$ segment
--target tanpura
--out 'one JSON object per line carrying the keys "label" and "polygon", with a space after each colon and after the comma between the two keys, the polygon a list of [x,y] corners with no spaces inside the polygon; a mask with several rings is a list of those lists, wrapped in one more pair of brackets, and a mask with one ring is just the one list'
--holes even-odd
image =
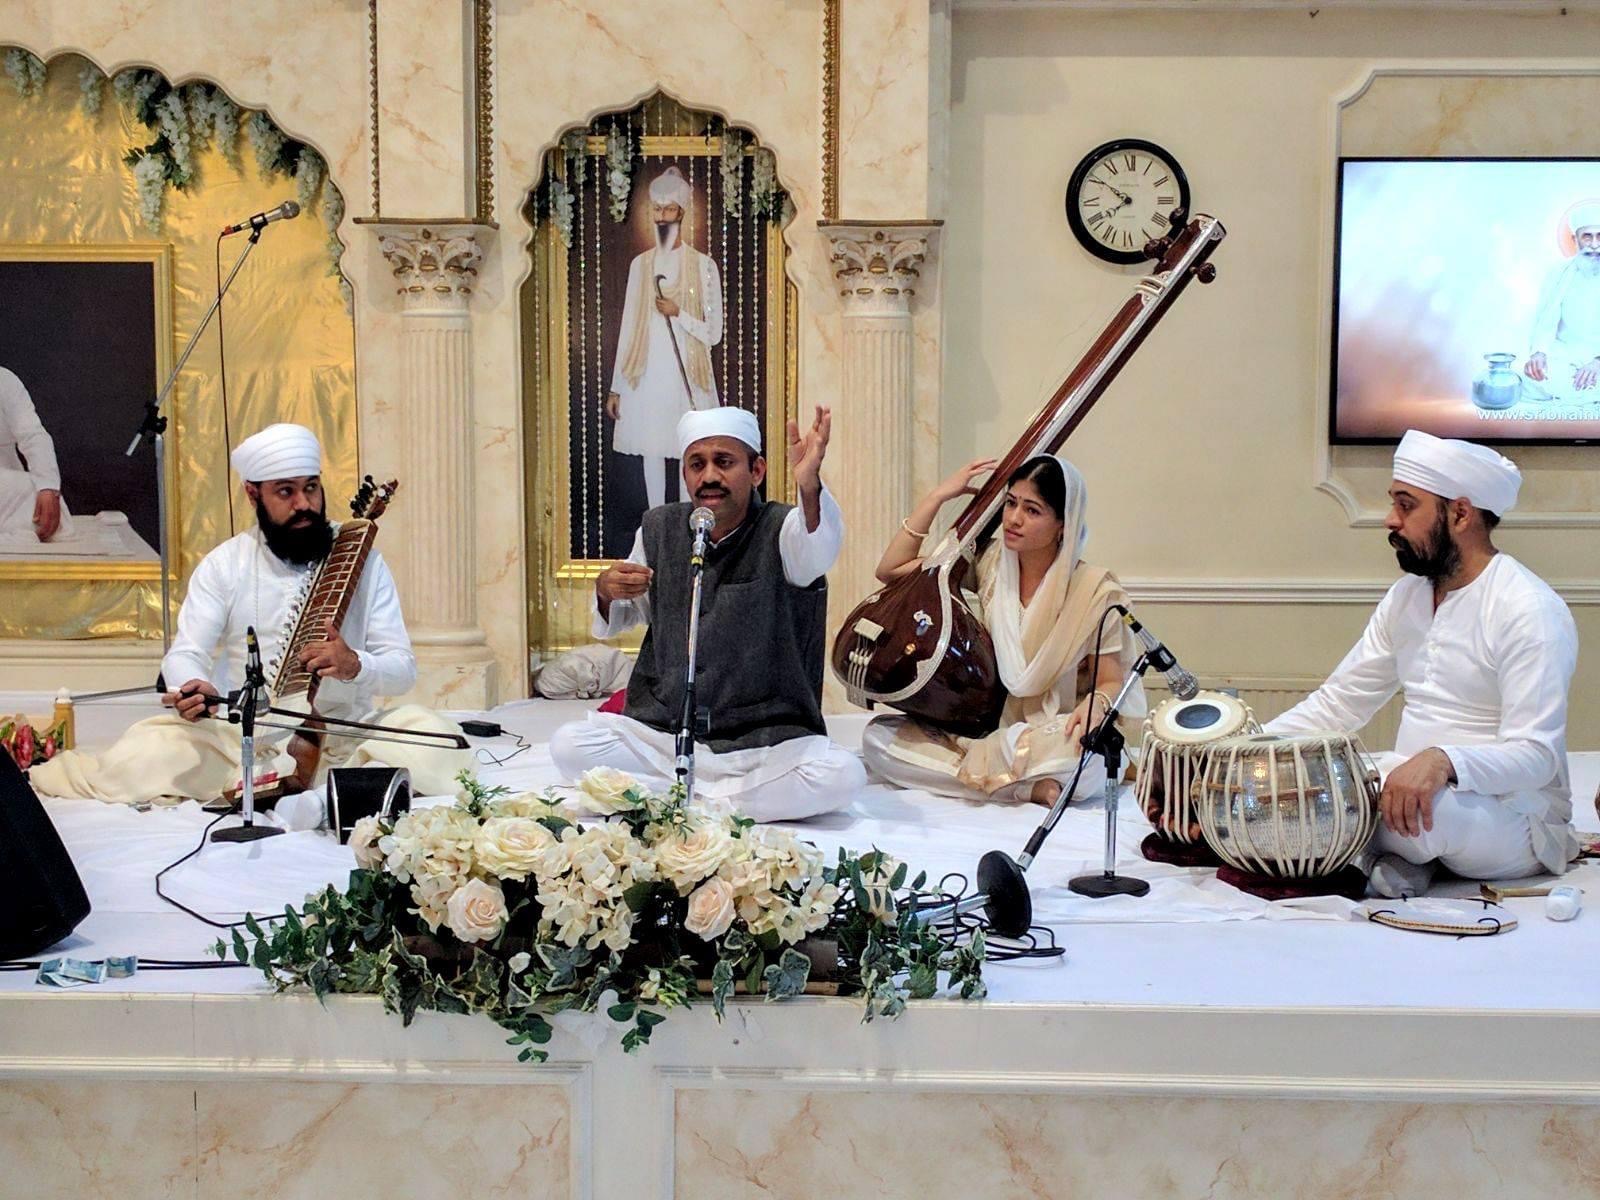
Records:
{"label": "tanpura", "polygon": [[981,546],[990,537],[1005,500],[1005,480],[1033,456],[1056,453],[1191,279],[1211,283],[1216,269],[1207,261],[1226,231],[1218,220],[1201,214],[1172,237],[1149,243],[1147,253],[1158,261],[1154,271],[1144,277],[935,548],[925,558],[920,568],[885,585],[857,606],[845,620],[832,646],[831,665],[853,703],[866,708],[881,703],[961,736],[982,736],[996,728],[1006,698],[989,632],[962,596],[962,586]]}

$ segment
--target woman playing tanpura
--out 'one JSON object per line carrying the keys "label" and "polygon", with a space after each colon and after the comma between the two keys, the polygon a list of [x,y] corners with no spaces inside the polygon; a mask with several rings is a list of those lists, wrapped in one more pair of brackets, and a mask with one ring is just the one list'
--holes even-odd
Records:
{"label": "woman playing tanpura", "polygon": [[[869,769],[894,784],[967,799],[1052,804],[1077,769],[1082,739],[1103,717],[1137,654],[1121,621],[1105,616],[1112,604],[1127,604],[1127,595],[1110,571],[1080,561],[1087,535],[1085,483],[1079,471],[1062,456],[1039,456],[1028,461],[1010,476],[999,536],[982,553],[977,564],[978,592],[974,608],[990,632],[1007,698],[998,729],[981,738],[958,737],[906,716],[874,718],[863,734],[863,756]],[[921,568],[920,547],[941,507],[951,499],[974,493],[973,480],[997,466],[986,458],[961,467],[920,502],[887,547],[875,573],[882,583]],[[1098,793],[1104,782],[1104,763],[1098,756],[1085,765],[1075,794],[1080,798]],[[1137,687],[1123,702],[1121,717],[1136,720],[1144,715],[1143,693]],[[1097,674],[1094,653],[1104,617],[1104,631]]]}

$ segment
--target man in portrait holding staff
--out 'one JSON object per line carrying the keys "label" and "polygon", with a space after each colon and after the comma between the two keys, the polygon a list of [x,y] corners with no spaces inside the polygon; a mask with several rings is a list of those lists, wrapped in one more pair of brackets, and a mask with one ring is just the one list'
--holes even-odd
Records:
{"label": "man in portrait holding staff", "polygon": [[641,457],[648,509],[665,502],[668,458],[677,458],[676,430],[679,418],[688,411],[717,408],[719,401],[710,352],[723,337],[723,301],[720,274],[713,259],[682,241],[692,204],[692,189],[678,167],[670,166],[652,180],[647,191],[656,244],[631,259],[612,382],[605,404],[606,415],[614,421],[613,450],[618,454]]}

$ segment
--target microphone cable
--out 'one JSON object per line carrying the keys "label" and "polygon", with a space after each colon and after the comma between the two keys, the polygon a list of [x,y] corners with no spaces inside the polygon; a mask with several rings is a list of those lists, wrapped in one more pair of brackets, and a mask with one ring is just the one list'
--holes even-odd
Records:
{"label": "microphone cable", "polygon": [[237,528],[233,489],[229,480],[228,461],[232,446],[227,384],[222,287],[220,264],[220,250],[225,234],[219,234],[215,243],[215,286],[218,302],[216,313],[218,336],[219,373],[224,451],[223,457],[224,463],[223,479],[227,485],[225,489],[227,498],[230,536],[237,534]]}

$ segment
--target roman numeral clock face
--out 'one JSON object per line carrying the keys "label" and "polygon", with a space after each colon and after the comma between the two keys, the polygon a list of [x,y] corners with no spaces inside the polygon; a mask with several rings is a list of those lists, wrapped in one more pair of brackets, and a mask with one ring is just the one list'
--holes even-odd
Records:
{"label": "roman numeral clock face", "polygon": [[1130,138],[1105,143],[1085,156],[1073,173],[1065,197],[1066,214],[1073,233],[1089,252],[1112,263],[1132,264],[1146,261],[1145,244],[1170,234],[1189,211],[1190,194],[1187,178],[1173,155],[1154,143]]}

